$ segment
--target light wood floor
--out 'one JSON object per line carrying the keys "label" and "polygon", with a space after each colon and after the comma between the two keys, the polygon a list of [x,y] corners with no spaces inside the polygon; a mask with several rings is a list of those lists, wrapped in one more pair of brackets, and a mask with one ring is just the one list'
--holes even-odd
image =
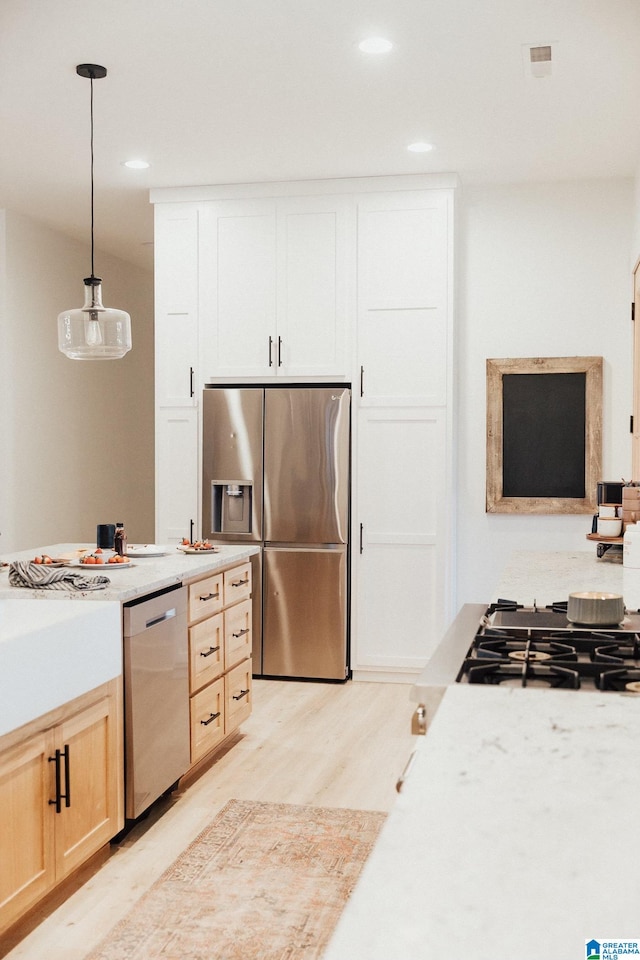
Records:
{"label": "light wood floor", "polygon": [[353,682],[344,685],[254,680],[254,711],[233,742],[206,771],[184,788],[164,800],[117,845],[112,845],[106,862],[86,873],[83,884],[55,909],[50,907],[37,918],[39,923],[18,942],[14,936],[0,937],[0,955],[16,960],[81,960],[231,798],[389,811],[395,800],[395,784],[416,742],[409,732],[413,706],[409,699],[409,684]]}

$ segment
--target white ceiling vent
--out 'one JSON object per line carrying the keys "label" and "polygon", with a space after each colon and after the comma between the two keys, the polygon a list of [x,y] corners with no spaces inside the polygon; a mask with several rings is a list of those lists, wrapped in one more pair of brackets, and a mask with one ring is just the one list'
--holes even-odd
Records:
{"label": "white ceiling vent", "polygon": [[528,76],[539,78],[547,77],[551,75],[552,69],[552,47],[549,43],[545,45],[526,45],[523,50],[525,61],[525,68]]}

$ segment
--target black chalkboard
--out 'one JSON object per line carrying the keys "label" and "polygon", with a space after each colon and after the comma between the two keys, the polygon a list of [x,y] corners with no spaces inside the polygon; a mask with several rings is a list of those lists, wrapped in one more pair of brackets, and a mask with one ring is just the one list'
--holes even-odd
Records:
{"label": "black chalkboard", "polygon": [[585,498],[586,402],[586,373],[545,373],[504,374],[502,383],[503,397],[503,497]]}

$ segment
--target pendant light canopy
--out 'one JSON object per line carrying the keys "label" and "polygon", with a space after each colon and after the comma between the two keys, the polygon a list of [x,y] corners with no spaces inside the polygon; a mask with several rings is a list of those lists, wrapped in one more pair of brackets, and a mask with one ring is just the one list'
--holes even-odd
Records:
{"label": "pendant light canopy", "polygon": [[91,80],[90,116],[91,120],[91,276],[84,279],[84,305],[79,308],[63,311],[58,317],[58,344],[60,351],[70,358],[88,360],[121,358],[132,348],[130,315],[124,311],[102,306],[101,279],[94,275],[94,179],[93,172],[94,160],[93,137],[94,130],[93,117],[93,80],[106,77],[107,71],[105,67],[94,64],[79,64],[76,69],[78,75]]}

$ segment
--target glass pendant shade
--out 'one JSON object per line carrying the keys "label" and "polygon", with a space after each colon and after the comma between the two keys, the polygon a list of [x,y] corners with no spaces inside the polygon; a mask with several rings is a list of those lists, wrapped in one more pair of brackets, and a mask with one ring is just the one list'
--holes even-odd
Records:
{"label": "glass pendant shade", "polygon": [[132,347],[130,314],[122,310],[104,307],[102,303],[101,280],[95,277],[85,278],[85,301],[83,307],[64,311],[58,315],[58,347],[68,358],[82,360],[121,359]]}

